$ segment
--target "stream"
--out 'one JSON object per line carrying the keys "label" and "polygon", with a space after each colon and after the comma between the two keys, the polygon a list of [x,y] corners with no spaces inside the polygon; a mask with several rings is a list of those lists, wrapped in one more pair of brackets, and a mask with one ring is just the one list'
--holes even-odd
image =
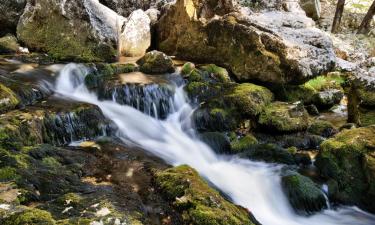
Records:
{"label": "stream", "polygon": [[173,110],[165,120],[159,120],[143,113],[130,106],[122,105],[114,101],[100,101],[95,93],[90,93],[84,84],[84,78],[88,71],[85,66],[78,64],[68,64],[60,72],[55,84],[55,92],[67,98],[97,105],[106,117],[113,121],[117,128],[116,136],[126,143],[138,146],[164,160],[168,163],[175,166],[183,164],[187,164],[195,169],[206,179],[228,196],[233,202],[250,210],[261,224],[268,225],[295,225],[299,224],[308,225],[365,225],[374,224],[375,216],[365,212],[355,207],[343,206],[338,208],[325,210],[308,217],[297,215],[292,208],[282,190],[280,179],[280,171],[283,165],[270,164],[242,159],[232,156],[217,155],[214,151],[196,137],[190,118],[194,109],[188,102],[182,86],[176,87],[173,99]]}

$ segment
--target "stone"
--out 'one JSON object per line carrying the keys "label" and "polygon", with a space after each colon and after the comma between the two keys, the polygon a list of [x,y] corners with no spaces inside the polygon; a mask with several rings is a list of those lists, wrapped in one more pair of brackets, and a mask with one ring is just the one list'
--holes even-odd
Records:
{"label": "stone", "polygon": [[[253,14],[248,10],[240,10],[233,1],[212,1],[208,3],[204,0],[194,1],[177,0],[175,4],[167,8],[160,18],[157,26],[158,42],[158,48],[162,51],[180,58],[188,60],[209,63],[213,63],[226,68],[240,81],[256,80],[264,82],[281,84],[290,83],[300,83],[331,70],[334,66],[336,59],[330,38],[325,34],[314,27],[314,22],[306,16],[298,4],[289,4],[281,0],[280,7],[267,9]],[[281,7],[284,3],[289,7]]]}
{"label": "stone", "polygon": [[199,135],[199,136],[201,140],[209,146],[212,147],[210,148],[219,154],[231,153],[231,145],[229,139],[225,134],[218,132],[205,132]]}
{"label": "stone", "polygon": [[320,0],[301,0],[300,3],[301,6],[304,11],[306,12],[307,16],[308,16],[314,19],[314,20],[318,20],[320,18],[321,10]]}
{"label": "stone", "polygon": [[140,67],[140,71],[141,71],[148,74],[158,74],[169,73],[174,72],[174,65],[172,59],[168,56],[162,52],[156,51],[155,50],[145,54],[142,58],[137,61],[137,63]]}
{"label": "stone", "polygon": [[321,210],[327,207],[326,198],[325,200],[324,194],[316,184],[309,178],[296,173],[295,173],[281,177],[281,182],[283,189],[287,196],[289,201],[292,206],[298,213],[303,214],[312,214]]}
{"label": "stone", "polygon": [[309,133],[325,137],[330,137],[337,133],[338,132],[336,128],[330,122],[321,120],[317,120],[311,124],[307,130]]}
{"label": "stone", "polygon": [[5,36],[0,38],[0,54],[13,54],[19,51],[20,50],[20,46],[16,37],[12,35],[7,35]]}
{"label": "stone", "polygon": [[45,52],[57,60],[76,61],[111,61],[115,59],[117,54],[114,47],[117,43],[117,39],[120,26],[125,22],[125,18],[118,15],[113,11],[101,4],[96,0],[75,1],[73,0],[62,1],[48,0],[38,0],[34,1],[28,1],[24,12],[21,17],[17,27],[17,35],[19,40],[27,47],[31,50],[36,51]]}
{"label": "stone", "polygon": [[295,132],[299,131],[303,131],[307,129],[309,124],[309,115],[301,103],[292,104],[281,102],[274,102],[265,107],[265,110],[260,114],[258,122],[261,127],[269,131],[283,133]]}
{"label": "stone", "polygon": [[337,183],[338,185],[336,189],[328,188],[334,190],[330,194],[330,198],[338,202],[346,204],[355,204],[371,212],[375,212],[375,191],[374,186],[375,162],[374,158],[375,134],[375,126],[368,126],[368,127],[345,129],[343,130],[332,138],[325,141],[321,144],[319,153],[317,155],[315,164],[319,170],[322,176],[329,180],[334,180],[330,183]]}
{"label": "stone", "polygon": [[9,33],[12,34],[16,34],[17,25],[20,18],[26,5],[27,0],[2,0],[0,6],[0,37]]}
{"label": "stone", "polygon": [[143,56],[146,52],[146,50],[150,47],[151,43],[151,29],[150,27],[151,21],[148,15],[142,10],[136,10],[130,15],[120,36],[120,40],[119,47],[121,54],[122,55],[133,57],[139,56]]}
{"label": "stone", "polygon": [[322,91],[317,93],[312,96],[312,103],[321,109],[326,109],[331,107],[335,105],[340,103],[341,100],[344,96],[344,94],[342,90],[334,89],[329,89],[331,90]]}
{"label": "stone", "polygon": [[288,150],[274,144],[254,144],[252,145],[248,145],[242,149],[242,150],[238,155],[243,158],[246,158],[254,160],[267,162],[270,163],[278,163],[290,165],[296,164],[293,156]]}

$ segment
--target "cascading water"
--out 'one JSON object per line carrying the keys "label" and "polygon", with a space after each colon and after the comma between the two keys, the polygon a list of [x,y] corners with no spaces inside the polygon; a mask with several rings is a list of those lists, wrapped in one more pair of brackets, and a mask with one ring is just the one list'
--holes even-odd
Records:
{"label": "cascading water", "polygon": [[249,209],[263,225],[313,225],[317,224],[322,225],[363,225],[374,224],[375,217],[354,207],[342,207],[335,210],[326,210],[309,217],[305,217],[295,214],[284,194],[281,187],[279,173],[282,166],[253,161],[226,156],[216,155],[208,146],[197,139],[192,131],[190,117],[193,111],[192,107],[187,102],[182,87],[177,88],[174,97],[174,103],[175,112],[169,115],[166,120],[158,120],[131,107],[111,101],[100,101],[95,94],[90,93],[83,84],[79,85],[78,81],[82,81],[87,71],[82,65],[68,64],[60,73],[56,86],[56,92],[69,98],[98,105],[106,117],[111,119],[118,127],[117,136],[123,140],[137,145],[163,159],[172,165],[187,164],[196,169],[204,177],[229,196],[233,202]]}

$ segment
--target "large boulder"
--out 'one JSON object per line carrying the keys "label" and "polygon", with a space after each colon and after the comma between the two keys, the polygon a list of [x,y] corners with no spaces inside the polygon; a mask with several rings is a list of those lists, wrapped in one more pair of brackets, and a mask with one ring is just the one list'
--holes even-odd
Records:
{"label": "large boulder", "polygon": [[22,14],[26,4],[26,0],[2,0],[0,6],[0,36],[2,36],[8,33],[10,33],[15,34],[18,22],[19,19]]}
{"label": "large boulder", "polygon": [[365,208],[371,212],[375,212],[375,137],[375,126],[351,129],[342,131],[333,138],[327,140],[322,143],[315,164],[320,171],[322,176],[328,178],[329,192],[330,197],[337,201],[348,204],[355,204]]}
{"label": "large boulder", "polygon": [[63,60],[90,61],[96,61],[111,60],[115,58],[116,53],[113,47],[116,42],[119,27],[126,19],[119,16],[114,12],[108,8],[102,5],[96,0],[75,1],[73,0],[62,1],[54,0],[36,0],[34,1],[28,1],[24,12],[18,24],[17,31],[19,40],[25,44],[29,49],[46,52],[56,59]]}
{"label": "large boulder", "polygon": [[335,65],[335,57],[330,38],[314,27],[314,22],[306,16],[296,2],[289,3],[281,1],[275,5],[267,6],[258,12],[252,12],[248,8],[240,10],[238,6],[230,0],[224,1],[186,0],[178,0],[175,4],[170,6],[161,17],[158,24],[158,48],[170,55],[175,55],[180,58],[202,62],[210,62],[227,67],[239,81],[255,80],[274,83],[299,83],[317,75],[329,71]]}

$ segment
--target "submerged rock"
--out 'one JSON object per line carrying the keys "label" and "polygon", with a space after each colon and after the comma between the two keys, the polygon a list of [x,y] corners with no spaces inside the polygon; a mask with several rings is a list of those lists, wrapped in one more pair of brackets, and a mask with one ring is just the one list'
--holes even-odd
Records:
{"label": "submerged rock", "polygon": [[292,207],[298,212],[302,214],[312,214],[323,209],[327,207],[327,203],[324,194],[314,182],[310,178],[300,175],[296,173],[296,174],[287,175],[282,177],[281,182],[283,189],[287,196]]}
{"label": "submerged rock", "polygon": [[175,4],[170,6],[162,16],[158,24],[158,48],[170,55],[175,55],[180,58],[201,62],[209,62],[224,66],[230,70],[239,81],[255,80],[274,83],[298,83],[328,71],[334,67],[335,57],[331,42],[328,36],[314,27],[314,22],[306,17],[303,11],[296,5],[292,7],[280,7],[285,1],[278,1],[279,7],[274,7],[285,11],[272,11],[271,7],[257,13],[252,13],[245,10],[240,11],[233,1],[218,2],[194,1],[188,1],[178,0]]}
{"label": "submerged rock", "polygon": [[336,201],[348,204],[355,204],[365,208],[371,212],[375,212],[375,193],[374,189],[375,181],[374,177],[375,171],[374,149],[375,143],[375,126],[368,126],[370,127],[354,128],[349,130],[345,129],[332,138],[327,140],[321,144],[319,153],[316,160],[315,164],[321,172],[321,175],[331,180],[331,184],[335,183],[338,184],[337,188],[329,187],[329,189],[336,190],[331,192],[330,197]]}
{"label": "submerged rock", "polygon": [[258,224],[249,212],[245,209],[239,206],[234,205],[226,200],[215,190],[210,187],[199,175],[196,171],[188,166],[184,165],[168,169],[157,173],[156,174],[156,182],[166,199],[170,201],[172,205],[179,213],[183,214],[182,221],[185,224],[192,224],[196,225],[207,224],[226,224],[237,225]]}
{"label": "submerged rock", "polygon": [[174,65],[172,59],[164,53],[157,51],[154,50],[145,54],[142,58],[137,61],[137,64],[140,66],[140,70],[145,73],[150,74],[157,74],[170,73],[174,72]]}

